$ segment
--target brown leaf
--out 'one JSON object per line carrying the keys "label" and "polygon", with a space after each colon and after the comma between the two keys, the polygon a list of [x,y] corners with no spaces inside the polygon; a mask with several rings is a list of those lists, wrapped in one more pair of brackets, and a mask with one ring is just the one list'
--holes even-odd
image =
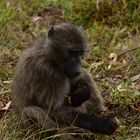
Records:
{"label": "brown leaf", "polygon": [[46,14],[48,15],[55,16],[64,16],[64,9],[51,7],[48,7],[46,10]]}
{"label": "brown leaf", "polygon": [[5,111],[9,109],[11,105],[12,102],[10,101],[5,105],[6,106],[0,109],[1,110],[5,110]]}
{"label": "brown leaf", "polygon": [[131,78],[131,79],[133,82],[140,79],[140,74],[138,74],[132,77]]}

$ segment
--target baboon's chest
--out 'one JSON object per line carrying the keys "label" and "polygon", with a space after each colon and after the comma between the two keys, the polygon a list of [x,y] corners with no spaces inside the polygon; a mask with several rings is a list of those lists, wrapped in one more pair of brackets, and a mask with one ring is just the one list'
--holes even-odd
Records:
{"label": "baboon's chest", "polygon": [[70,85],[68,80],[66,79],[63,80],[63,85],[61,86],[52,93],[52,95],[51,99],[48,100],[50,100],[52,105],[53,105],[52,108],[54,110],[59,110],[64,104],[65,97],[69,94],[70,90]]}

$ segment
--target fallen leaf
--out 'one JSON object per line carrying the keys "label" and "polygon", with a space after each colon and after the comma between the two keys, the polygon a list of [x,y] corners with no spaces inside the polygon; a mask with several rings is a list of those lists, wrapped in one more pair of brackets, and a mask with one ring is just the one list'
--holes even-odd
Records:
{"label": "fallen leaf", "polygon": [[117,59],[117,54],[115,53],[110,53],[109,58],[112,59],[115,63]]}
{"label": "fallen leaf", "polygon": [[12,82],[12,80],[8,80],[10,81],[4,81],[1,83],[7,84],[11,84]]}
{"label": "fallen leaf", "polygon": [[5,110],[5,111],[9,109],[11,105],[12,102],[10,100],[6,105],[6,106],[0,109],[1,110]]}
{"label": "fallen leaf", "polygon": [[117,87],[117,90],[121,92],[126,91],[128,90],[124,89],[122,85],[120,83]]}
{"label": "fallen leaf", "polygon": [[140,74],[139,74],[137,75],[136,75],[132,77],[131,78],[131,79],[133,82],[139,79],[140,79]]}
{"label": "fallen leaf", "polygon": [[48,15],[57,16],[64,16],[64,9],[51,7],[48,7],[46,11],[47,16]]}

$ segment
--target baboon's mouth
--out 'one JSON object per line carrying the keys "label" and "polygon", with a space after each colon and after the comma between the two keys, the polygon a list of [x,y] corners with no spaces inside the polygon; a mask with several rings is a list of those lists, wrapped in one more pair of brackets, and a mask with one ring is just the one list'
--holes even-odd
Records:
{"label": "baboon's mouth", "polygon": [[72,79],[78,77],[80,75],[80,71],[79,73],[68,74],[68,73],[65,75]]}

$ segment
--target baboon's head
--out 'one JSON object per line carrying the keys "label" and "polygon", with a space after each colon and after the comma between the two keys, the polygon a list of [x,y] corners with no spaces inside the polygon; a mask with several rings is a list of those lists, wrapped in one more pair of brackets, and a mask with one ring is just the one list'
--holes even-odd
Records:
{"label": "baboon's head", "polygon": [[81,73],[81,60],[83,57],[85,50],[87,47],[87,45],[82,33],[81,29],[78,28],[72,24],[68,23],[65,23],[63,24],[51,27],[49,31],[48,32],[48,37],[50,44],[50,45],[53,49],[55,55],[57,55],[57,59],[60,61],[58,61],[61,68],[67,77],[73,78],[77,76]]}

